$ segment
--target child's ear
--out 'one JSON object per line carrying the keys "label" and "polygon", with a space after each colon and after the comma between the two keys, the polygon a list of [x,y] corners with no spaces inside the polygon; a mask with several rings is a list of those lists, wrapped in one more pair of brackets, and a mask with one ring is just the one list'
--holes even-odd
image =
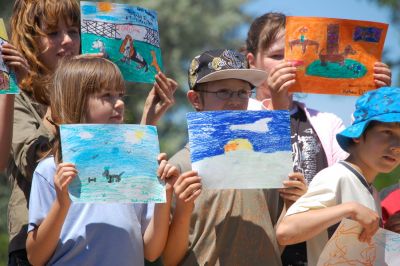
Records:
{"label": "child's ear", "polygon": [[197,111],[199,111],[203,110],[203,103],[201,99],[201,97],[199,93],[193,90],[189,90],[187,93],[187,98],[188,100]]}
{"label": "child's ear", "polygon": [[352,139],[354,143],[359,144],[360,142],[360,138],[354,138]]}
{"label": "child's ear", "polygon": [[253,55],[250,51],[249,53],[247,53],[246,57],[249,64],[250,68],[256,68],[255,65],[255,59],[256,61],[254,54]]}

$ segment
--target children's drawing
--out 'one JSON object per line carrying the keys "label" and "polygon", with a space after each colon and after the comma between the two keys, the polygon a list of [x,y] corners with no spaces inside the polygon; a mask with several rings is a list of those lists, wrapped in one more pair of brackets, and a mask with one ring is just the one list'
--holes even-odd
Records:
{"label": "children's drawing", "polygon": [[307,39],[305,35],[305,33],[309,30],[305,27],[303,27],[299,29],[299,33],[301,34],[299,38],[289,41],[289,46],[291,51],[293,50],[293,46],[301,46],[303,55],[305,53],[308,46],[314,46],[315,48],[316,53],[318,53],[319,46],[319,42],[312,40]]}
{"label": "children's drawing", "polygon": [[154,82],[154,77],[162,68],[162,63],[157,18],[157,12],[139,7],[122,4],[99,2],[91,2],[81,1],[81,11],[82,53],[103,53],[109,59],[118,65],[125,79],[129,81],[150,83]]}
{"label": "children's drawing", "polygon": [[134,125],[116,125],[74,124],[72,125],[61,125],[60,129],[62,148],[62,157],[64,162],[71,162],[75,164],[79,173],[69,187],[70,195],[72,200],[78,202],[165,202],[165,186],[158,180],[156,172],[158,168],[157,157],[159,153],[158,137],[156,128],[152,126]]}
{"label": "children's drawing", "polygon": [[373,67],[374,63],[381,60],[381,56],[388,25],[374,22],[327,18],[299,17],[287,17],[286,32],[286,36],[285,59],[293,63],[298,69],[296,76],[297,83],[291,88],[291,92],[301,92],[331,94],[356,95],[360,95],[367,91],[376,88],[373,77]]}
{"label": "children's drawing", "polygon": [[[0,54],[0,94],[15,94],[19,93],[19,89],[17,85],[14,73],[10,71],[3,60],[1,53]],[[0,47],[5,43],[7,43],[7,34],[3,19],[0,18]]]}
{"label": "children's drawing", "polygon": [[208,112],[193,112],[187,114],[189,137],[189,144],[191,152],[192,168],[197,171],[202,178],[203,187],[214,189],[267,188],[282,188],[282,182],[292,170],[292,155],[290,137],[290,120],[288,111],[210,111]]}
{"label": "children's drawing", "polygon": [[400,258],[398,255],[400,248],[400,234],[395,233],[384,229],[379,229],[370,242],[366,243],[358,241],[358,238],[362,228],[360,224],[354,221],[347,219],[343,219],[341,223],[325,247],[320,257],[317,266],[341,265],[343,266],[347,265],[374,266],[388,265],[389,266],[400,265]]}

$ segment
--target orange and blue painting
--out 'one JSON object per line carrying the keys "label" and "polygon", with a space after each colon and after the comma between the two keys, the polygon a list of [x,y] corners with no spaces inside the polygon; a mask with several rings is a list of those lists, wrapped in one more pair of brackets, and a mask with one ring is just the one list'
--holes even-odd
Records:
{"label": "orange and blue painting", "polygon": [[286,23],[285,52],[285,60],[291,62],[297,67],[296,82],[291,88],[292,92],[351,95],[360,95],[369,90],[376,89],[373,76],[373,67],[375,62],[381,61],[382,52],[387,31],[388,25],[383,23],[365,21],[329,18],[305,17],[294,17],[288,16]]}
{"label": "orange and blue painting", "polygon": [[203,187],[214,189],[280,188],[293,167],[290,137],[290,120],[288,111],[208,111],[206,112],[192,112],[187,114],[189,137],[189,143],[191,154],[192,168],[197,171],[202,178]]}
{"label": "orange and blue painting", "polygon": [[[0,94],[15,94],[19,93],[19,89],[17,85],[14,73],[10,71],[6,64],[5,63],[1,54],[0,52]],[[0,18],[0,47],[5,43],[7,43],[7,34],[3,19]]]}
{"label": "orange and blue painting", "polygon": [[369,242],[359,242],[359,236],[363,229],[363,227],[358,222],[344,218],[326,245],[319,258],[317,266],[340,265],[381,266],[381,265],[392,266],[396,266],[400,265],[400,258],[399,254],[400,246],[400,234],[380,228],[377,231]]}
{"label": "orange and blue painting", "polygon": [[81,1],[81,25],[82,53],[103,53],[104,57],[109,59],[118,65],[126,81],[152,83],[155,81],[154,76],[163,69],[161,54],[157,15],[156,11],[130,5],[105,2],[91,2]]}
{"label": "orange and blue painting", "polygon": [[129,203],[165,202],[165,186],[157,177],[159,146],[156,127],[143,125],[83,124],[60,125],[60,130],[63,162],[74,162],[78,171],[78,175],[69,186],[71,200],[78,202],[99,202],[108,203],[112,202]]}

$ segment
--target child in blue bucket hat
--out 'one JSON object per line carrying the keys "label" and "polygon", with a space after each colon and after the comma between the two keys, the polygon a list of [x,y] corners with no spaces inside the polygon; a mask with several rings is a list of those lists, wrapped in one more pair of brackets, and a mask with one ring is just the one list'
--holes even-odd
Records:
{"label": "child in blue bucket hat", "polygon": [[354,115],[354,123],[337,135],[338,142],[342,148],[350,154],[345,161],[341,161],[319,172],[314,178],[310,184],[307,192],[290,207],[282,221],[277,228],[277,240],[282,246],[307,241],[307,254],[309,265],[317,265],[319,257],[328,239],[334,232],[339,222],[344,218],[350,218],[360,223],[363,229],[359,236],[359,241],[368,242],[380,226],[380,207],[377,193],[372,184],[378,174],[390,172],[400,164],[400,88],[384,87],[366,93],[357,100]]}

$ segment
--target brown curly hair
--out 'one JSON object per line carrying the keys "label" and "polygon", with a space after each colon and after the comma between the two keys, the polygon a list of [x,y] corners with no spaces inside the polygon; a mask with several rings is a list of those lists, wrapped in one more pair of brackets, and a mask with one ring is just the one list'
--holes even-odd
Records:
{"label": "brown curly hair", "polygon": [[49,95],[46,84],[49,75],[55,69],[48,69],[38,58],[41,52],[39,45],[39,38],[46,35],[42,28],[46,27],[50,29],[56,28],[60,19],[63,19],[68,26],[75,26],[79,27],[80,23],[80,11],[78,2],[75,0],[16,0],[13,9],[11,20],[11,42],[23,55],[29,63],[30,69],[27,77],[20,84],[22,90],[28,93],[37,101],[42,104],[49,105]]}

